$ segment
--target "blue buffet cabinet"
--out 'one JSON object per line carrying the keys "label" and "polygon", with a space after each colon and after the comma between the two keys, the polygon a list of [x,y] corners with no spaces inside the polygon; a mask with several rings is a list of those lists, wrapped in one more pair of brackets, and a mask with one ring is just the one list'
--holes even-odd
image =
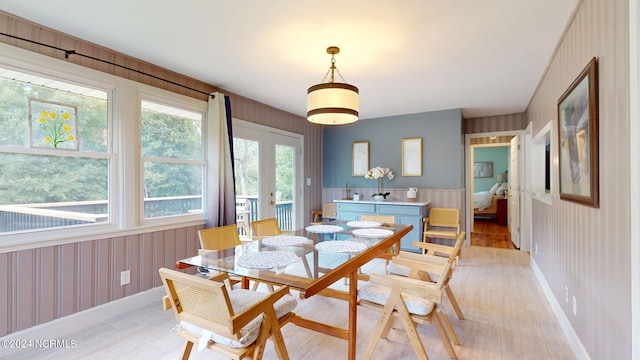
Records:
{"label": "blue buffet cabinet", "polygon": [[401,239],[401,250],[406,251],[419,252],[418,248],[412,246],[412,241],[422,241],[423,218],[427,216],[429,203],[413,202],[388,202],[341,200],[334,200],[337,204],[337,219],[347,221],[355,221],[360,220],[360,216],[364,214],[389,215],[393,215],[396,219],[396,223],[403,224],[413,225],[413,229]]}

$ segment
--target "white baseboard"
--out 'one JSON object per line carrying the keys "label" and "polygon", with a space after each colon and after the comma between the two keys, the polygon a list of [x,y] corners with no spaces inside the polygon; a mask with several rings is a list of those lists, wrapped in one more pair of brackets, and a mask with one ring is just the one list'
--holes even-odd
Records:
{"label": "white baseboard", "polygon": [[530,264],[537,279],[542,288],[549,303],[574,353],[577,360],[591,360],[587,352],[579,338],[575,332],[569,320],[555,297],[541,271],[537,265],[533,257],[530,257]]}
{"label": "white baseboard", "polygon": [[[166,293],[163,287],[161,286],[113,301],[73,314],[60,318],[10,334],[0,338],[0,342],[4,342],[8,340],[14,340],[55,339],[62,340],[81,329],[93,326],[101,322],[122,314],[122,309],[133,309],[149,305],[155,303],[159,306],[162,298]],[[0,358],[8,353],[17,350],[0,346]]]}

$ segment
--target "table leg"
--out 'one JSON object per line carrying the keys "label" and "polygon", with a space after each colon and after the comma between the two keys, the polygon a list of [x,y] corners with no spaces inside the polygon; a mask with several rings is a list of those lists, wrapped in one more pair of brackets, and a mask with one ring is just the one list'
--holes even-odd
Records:
{"label": "table leg", "polygon": [[348,339],[348,360],[356,360],[357,317],[357,301],[358,279],[358,275],[357,270],[349,274],[349,316]]}

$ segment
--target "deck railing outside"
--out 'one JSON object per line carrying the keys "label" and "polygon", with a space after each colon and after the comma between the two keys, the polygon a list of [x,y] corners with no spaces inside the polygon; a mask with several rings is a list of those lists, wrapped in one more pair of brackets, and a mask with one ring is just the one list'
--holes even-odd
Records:
{"label": "deck railing outside", "polygon": [[[89,201],[58,203],[40,204],[5,205],[0,206],[0,234],[5,233],[95,223],[108,221],[108,202],[104,201]],[[194,210],[202,209],[202,200],[200,196],[182,196],[178,197],[149,198],[144,200],[144,213],[147,218],[184,214]],[[293,229],[292,201],[276,203],[276,215],[281,229],[286,230]],[[254,197],[245,197],[250,203],[250,221],[258,220],[258,199]]]}

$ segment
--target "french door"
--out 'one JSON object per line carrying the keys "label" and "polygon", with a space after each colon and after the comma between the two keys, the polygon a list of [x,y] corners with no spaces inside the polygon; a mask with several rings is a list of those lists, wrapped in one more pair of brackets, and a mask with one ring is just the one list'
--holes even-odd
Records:
{"label": "french door", "polygon": [[292,230],[302,226],[302,136],[240,120],[233,119],[233,131],[236,197],[248,199],[250,206],[250,221],[260,219],[276,217],[282,230]]}

